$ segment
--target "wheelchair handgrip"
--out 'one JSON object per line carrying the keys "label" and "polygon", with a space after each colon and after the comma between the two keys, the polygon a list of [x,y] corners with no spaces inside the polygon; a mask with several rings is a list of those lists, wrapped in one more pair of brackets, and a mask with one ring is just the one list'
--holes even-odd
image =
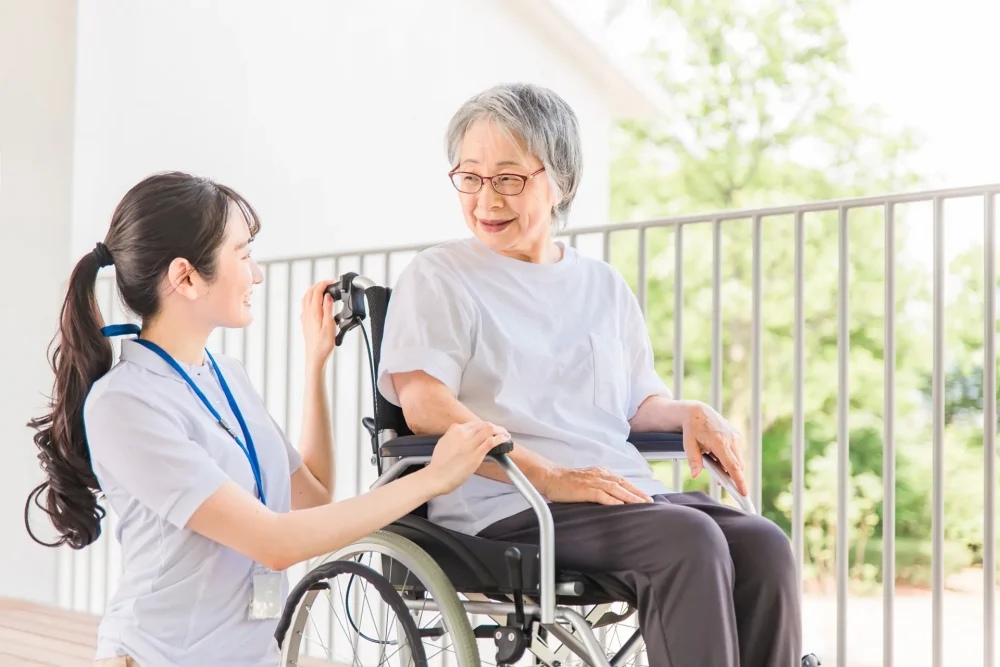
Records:
{"label": "wheelchair handgrip", "polygon": [[509,440],[493,448],[488,452],[488,456],[492,456],[494,457],[507,454],[511,452],[514,446],[513,440]]}

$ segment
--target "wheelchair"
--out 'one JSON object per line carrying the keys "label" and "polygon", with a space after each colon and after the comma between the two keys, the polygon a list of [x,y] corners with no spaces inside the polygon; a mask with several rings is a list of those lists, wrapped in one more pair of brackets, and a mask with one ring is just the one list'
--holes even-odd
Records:
{"label": "wheelchair", "polygon": [[[427,520],[426,505],[361,540],[326,556],[290,591],[275,636],[281,650],[281,667],[316,665],[455,665],[462,667],[485,665],[544,665],[550,667],[647,665],[644,643],[637,624],[635,601],[616,596],[610,576],[564,570],[555,564],[553,521],[546,502],[507,456],[511,443],[492,449],[488,458],[503,468],[515,488],[527,499],[540,522],[539,545],[487,540],[444,529]],[[440,436],[415,435],[408,429],[401,410],[379,394],[376,381],[384,323],[392,290],[349,272],[328,290],[343,307],[335,316],[340,328],[336,344],[368,318],[372,337],[367,349],[372,382],[374,415],[362,421],[371,438],[372,460],[379,475],[373,489],[426,465]],[[680,433],[634,433],[628,440],[650,461],[686,459]],[[730,477],[713,458],[705,456],[705,466],[746,512],[757,513],[749,499],[739,493]],[[803,667],[821,664],[812,654],[802,659]],[[342,640],[334,641],[334,631],[342,631]],[[325,606],[319,598],[330,598]]]}

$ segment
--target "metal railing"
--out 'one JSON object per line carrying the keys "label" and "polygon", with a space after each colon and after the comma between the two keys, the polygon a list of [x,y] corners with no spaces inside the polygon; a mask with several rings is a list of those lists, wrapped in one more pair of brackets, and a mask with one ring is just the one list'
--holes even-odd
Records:
{"label": "metal railing", "polygon": [[[718,212],[569,230],[563,237],[582,252],[612,262],[616,250],[637,261],[618,268],[629,274],[644,315],[651,285],[649,254],[650,236],[662,229],[673,233],[673,392],[678,399],[684,395],[685,230],[704,225],[711,226],[711,321],[709,402],[717,411],[723,408],[723,336],[725,332],[722,253],[724,228],[742,221],[750,222],[750,393],[747,447],[753,503],[762,506],[763,365],[764,223],[772,219],[790,218],[793,251],[793,337],[791,473],[791,542],[801,581],[804,562],[804,505],[806,427],[806,222],[811,215],[836,215],[837,263],[836,526],[848,526],[850,480],[850,220],[864,210],[882,212],[885,249],[884,271],[883,542],[883,665],[894,666],[896,455],[896,277],[898,212],[903,205],[924,204],[932,207],[933,251],[932,449],[933,459],[931,540],[932,666],[944,666],[944,634],[945,292],[945,204],[958,200],[974,201],[981,212],[985,245],[983,335],[983,492],[983,665],[996,667],[996,349],[995,262],[997,185],[805,203],[794,205]],[[297,316],[297,298],[312,281],[353,271],[390,285],[412,256],[425,246],[368,249],[261,262],[266,278],[257,306],[258,318],[248,330],[219,332],[209,344],[242,360],[269,407],[295,442],[297,397],[301,392],[298,346],[292,319]],[[367,436],[362,430],[361,417],[371,413],[370,384],[360,335],[356,343],[339,347],[331,364],[329,386],[337,440],[338,498],[361,493],[375,478]],[[113,588],[117,548],[107,537],[114,533],[108,525],[100,542],[79,554],[65,554],[58,567],[62,605],[99,612]],[[848,665],[849,537],[847,529],[836,530],[836,665]],[[100,282],[106,322],[124,319],[112,294],[113,282],[106,278]],[[672,471],[674,488],[682,488],[682,469],[675,464]],[[615,242],[634,235],[634,245]]]}

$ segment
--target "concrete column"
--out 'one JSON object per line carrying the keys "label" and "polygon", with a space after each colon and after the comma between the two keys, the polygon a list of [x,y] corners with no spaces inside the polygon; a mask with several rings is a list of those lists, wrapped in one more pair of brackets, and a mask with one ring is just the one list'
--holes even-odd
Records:
{"label": "concrete column", "polygon": [[[23,525],[23,506],[28,493],[42,478],[27,420],[44,413],[52,381],[47,359],[47,348],[56,328],[68,273],[72,194],[75,58],[77,6],[75,0],[0,0],[0,253],[0,500],[0,596],[55,603],[57,550],[40,547],[30,540]],[[38,535],[51,538],[53,532],[44,515],[35,513]]]}

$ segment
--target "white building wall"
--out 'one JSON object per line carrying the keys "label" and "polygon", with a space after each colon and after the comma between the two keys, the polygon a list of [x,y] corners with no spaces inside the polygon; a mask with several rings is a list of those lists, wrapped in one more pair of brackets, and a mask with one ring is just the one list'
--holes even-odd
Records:
{"label": "white building wall", "polygon": [[609,113],[600,88],[540,29],[528,25],[516,4],[483,0],[382,0],[375,2],[224,0],[209,2],[136,3],[129,0],[81,0],[80,15],[73,253],[84,253],[103,236],[114,205],[131,185],[153,170],[186,169],[223,181],[244,193],[264,217],[256,253],[259,257],[329,252],[341,249],[442,240],[465,234],[453,190],[445,178],[444,132],[450,116],[465,98],[499,81],[524,80],[552,87],[569,101],[580,117],[585,145],[586,169],[572,224],[605,222],[608,209],[607,140]]}
{"label": "white building wall", "polygon": [[[70,231],[73,129],[73,83],[76,4],[65,0],[0,0],[0,248],[4,254],[0,266],[0,322],[2,326],[0,373],[0,583],[0,595],[46,602],[54,600],[56,582],[53,578],[56,552],[32,543],[23,527],[23,508],[28,493],[42,478],[27,421],[44,413],[52,384],[45,353],[54,332],[65,285]],[[36,512],[36,533],[45,540],[53,536],[40,512]]]}

